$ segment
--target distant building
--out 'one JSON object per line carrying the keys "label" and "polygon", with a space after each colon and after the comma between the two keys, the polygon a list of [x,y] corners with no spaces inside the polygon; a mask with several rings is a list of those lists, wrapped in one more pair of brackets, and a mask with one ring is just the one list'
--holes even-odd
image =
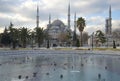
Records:
{"label": "distant building", "polygon": [[[113,36],[112,27],[112,22],[111,9],[111,5],[109,8],[109,17],[106,19],[105,24],[105,30],[106,44],[105,42],[104,46],[112,47],[113,45],[113,41],[115,41],[116,45],[119,46],[120,46],[120,42],[119,39]],[[88,40],[88,46],[93,46],[91,45],[96,46],[97,46],[96,43],[97,45],[97,40],[95,36],[96,35],[91,35]],[[99,43],[98,42],[98,46],[103,46],[103,44]],[[118,32],[117,34],[119,34]]]}

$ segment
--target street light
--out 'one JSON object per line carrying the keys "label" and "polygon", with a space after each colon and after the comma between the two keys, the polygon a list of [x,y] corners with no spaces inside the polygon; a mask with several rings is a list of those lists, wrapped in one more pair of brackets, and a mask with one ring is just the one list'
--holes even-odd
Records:
{"label": "street light", "polygon": [[47,49],[50,48],[49,43],[49,38],[47,41]]}
{"label": "street light", "polygon": [[32,46],[31,44],[32,50],[34,46],[33,45],[34,36],[34,32],[31,32],[31,42]]}
{"label": "street light", "polygon": [[93,49],[93,39],[94,31],[92,34],[92,51]]}

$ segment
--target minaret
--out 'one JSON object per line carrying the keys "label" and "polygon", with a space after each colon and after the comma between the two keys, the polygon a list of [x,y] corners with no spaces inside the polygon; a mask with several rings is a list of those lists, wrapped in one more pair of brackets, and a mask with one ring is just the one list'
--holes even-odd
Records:
{"label": "minaret", "polygon": [[111,18],[111,6],[110,4],[109,11],[109,18]]}
{"label": "minaret", "polygon": [[74,31],[76,34],[76,13],[75,11],[74,20]]}
{"label": "minaret", "polygon": [[76,14],[75,12],[74,19],[74,29],[73,38],[74,43],[75,42],[77,37],[76,36]]}
{"label": "minaret", "polygon": [[112,32],[112,23],[111,10],[111,6],[110,4],[109,11],[109,34],[113,33]]}
{"label": "minaret", "polygon": [[104,22],[106,22],[105,27],[105,33],[108,34],[109,33],[109,29],[107,28],[109,28],[108,23],[109,23],[109,19],[105,19],[107,20]]}
{"label": "minaret", "polygon": [[49,24],[51,24],[51,14],[49,14]]}
{"label": "minaret", "polygon": [[36,22],[36,27],[39,27],[39,6],[37,4],[37,11]]}
{"label": "minaret", "polygon": [[69,1],[68,10],[68,27],[70,30],[70,3]]}

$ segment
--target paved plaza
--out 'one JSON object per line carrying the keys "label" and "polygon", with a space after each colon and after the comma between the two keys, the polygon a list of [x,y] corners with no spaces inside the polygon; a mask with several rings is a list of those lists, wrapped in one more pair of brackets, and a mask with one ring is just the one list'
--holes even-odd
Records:
{"label": "paved plaza", "polygon": [[0,81],[119,81],[120,79],[120,69],[119,71],[120,65],[120,59],[119,52],[107,51],[100,51],[82,50],[53,50],[45,49],[43,50],[1,50],[0,53]]}

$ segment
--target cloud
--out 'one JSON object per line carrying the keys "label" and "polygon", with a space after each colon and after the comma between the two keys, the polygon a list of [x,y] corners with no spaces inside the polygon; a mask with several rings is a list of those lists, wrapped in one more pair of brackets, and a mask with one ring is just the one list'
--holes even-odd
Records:
{"label": "cloud", "polygon": [[98,30],[102,30],[104,33],[105,26],[101,25],[90,25],[86,27],[84,31],[89,31],[89,35],[93,34],[92,33],[97,31]]}
{"label": "cloud", "polygon": [[120,20],[113,20],[112,23],[112,29],[114,30],[119,28],[120,30]]}
{"label": "cloud", "polygon": [[86,19],[86,23],[91,24],[97,25],[104,24],[105,24],[105,18],[101,16],[96,16],[94,17],[95,16],[91,17],[87,20]]}
{"label": "cloud", "polygon": [[[25,27],[32,28],[36,26],[36,9],[37,3],[39,6],[39,10],[40,22],[40,26],[42,27],[46,27],[48,23],[48,18],[49,12],[52,16],[52,21],[58,18],[64,22],[67,26],[67,14],[69,0],[64,0],[66,1],[60,0],[25,0],[14,0],[16,1],[10,0],[0,0],[0,27],[3,28],[6,26],[8,26],[10,21],[12,21],[16,27],[20,27],[24,26]],[[85,17],[87,25],[85,29],[85,31],[89,32],[89,33],[93,32],[98,29],[104,30],[105,22],[106,14],[108,14],[108,6],[111,5],[112,5],[112,10],[115,11],[120,11],[120,4],[119,6],[120,0],[100,0],[72,0],[70,1],[71,7],[71,25],[73,28],[74,22],[74,13],[77,12],[77,18],[83,16],[81,17]],[[113,19],[113,29],[118,27],[117,24],[120,23],[119,20]]]}

